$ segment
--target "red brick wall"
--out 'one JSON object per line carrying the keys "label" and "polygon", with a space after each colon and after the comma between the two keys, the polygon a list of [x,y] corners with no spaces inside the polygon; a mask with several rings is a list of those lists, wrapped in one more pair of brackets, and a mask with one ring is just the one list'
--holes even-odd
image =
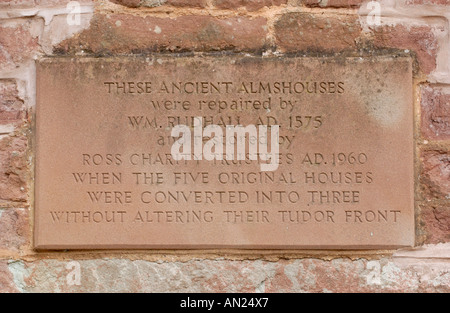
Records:
{"label": "red brick wall", "polygon": [[[450,0],[378,0],[380,24],[373,24],[373,7],[363,0],[122,0],[80,1],[80,25],[68,25],[67,0],[0,0],[0,292],[146,291],[153,292],[253,292],[257,291],[278,292],[394,292],[450,292],[450,37],[449,30]],[[32,247],[33,237],[33,115],[35,103],[35,82],[34,59],[44,55],[105,55],[162,52],[192,52],[224,51],[237,53],[274,54],[294,53],[316,56],[333,54],[348,55],[407,52],[414,58],[416,173],[416,248],[408,250],[338,251],[136,251],[35,252]]]}

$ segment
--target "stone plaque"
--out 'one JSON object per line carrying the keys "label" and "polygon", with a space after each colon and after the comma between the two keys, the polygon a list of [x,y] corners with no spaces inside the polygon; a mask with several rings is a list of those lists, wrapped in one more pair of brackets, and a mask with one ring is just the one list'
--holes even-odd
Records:
{"label": "stone plaque", "polygon": [[365,249],[410,246],[414,244],[414,205],[412,63],[408,57],[332,58],[225,56],[152,56],[133,58],[44,58],[37,62],[35,225],[35,248],[40,249],[198,249],[221,248],[261,249]]}

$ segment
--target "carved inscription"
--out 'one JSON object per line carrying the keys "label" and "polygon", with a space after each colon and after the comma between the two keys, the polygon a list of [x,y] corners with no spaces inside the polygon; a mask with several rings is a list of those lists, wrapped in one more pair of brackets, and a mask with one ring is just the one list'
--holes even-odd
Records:
{"label": "carved inscription", "polygon": [[[229,57],[156,57],[152,58],[72,59],[42,59],[37,64],[37,90],[36,211],[35,246],[40,249],[173,248],[372,248],[406,246],[414,244],[411,61],[407,58],[376,57],[365,60],[358,59]],[[270,161],[258,147],[269,141],[273,151],[275,139],[252,131],[261,127],[278,130],[275,170],[261,170],[260,164]],[[192,158],[181,158],[174,156],[172,147],[181,141],[170,131],[180,125],[186,126],[192,141]],[[227,137],[227,126],[243,126],[245,142],[239,143],[237,133]],[[236,151],[227,151],[226,141],[235,143]],[[214,158],[208,157],[206,151],[214,151]]]}

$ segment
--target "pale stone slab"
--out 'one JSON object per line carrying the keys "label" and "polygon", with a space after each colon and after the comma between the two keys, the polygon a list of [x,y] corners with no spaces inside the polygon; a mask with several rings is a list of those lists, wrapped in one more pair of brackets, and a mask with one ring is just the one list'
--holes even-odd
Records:
{"label": "pale stone slab", "polygon": [[[35,248],[40,249],[112,249],[144,248],[183,249],[231,248],[256,249],[365,249],[410,246],[414,245],[414,205],[412,63],[408,57],[338,58],[211,56],[175,57],[155,56],[144,58],[45,58],[37,61],[35,228]],[[194,117],[201,117],[204,126],[215,124],[225,131],[225,125],[280,125],[279,167],[274,171],[261,172],[261,160],[174,160],[170,150],[175,139],[171,135],[172,127],[186,123],[192,130]]]}

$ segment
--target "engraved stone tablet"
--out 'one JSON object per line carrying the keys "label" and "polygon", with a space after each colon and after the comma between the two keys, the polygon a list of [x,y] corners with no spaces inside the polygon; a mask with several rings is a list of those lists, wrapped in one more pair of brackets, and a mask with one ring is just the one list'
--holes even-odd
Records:
{"label": "engraved stone tablet", "polygon": [[410,246],[414,244],[414,206],[412,64],[408,57],[332,58],[222,56],[153,56],[145,58],[47,58],[37,61],[35,228],[35,247],[39,249],[190,249],[225,248],[261,249],[365,249]]}

